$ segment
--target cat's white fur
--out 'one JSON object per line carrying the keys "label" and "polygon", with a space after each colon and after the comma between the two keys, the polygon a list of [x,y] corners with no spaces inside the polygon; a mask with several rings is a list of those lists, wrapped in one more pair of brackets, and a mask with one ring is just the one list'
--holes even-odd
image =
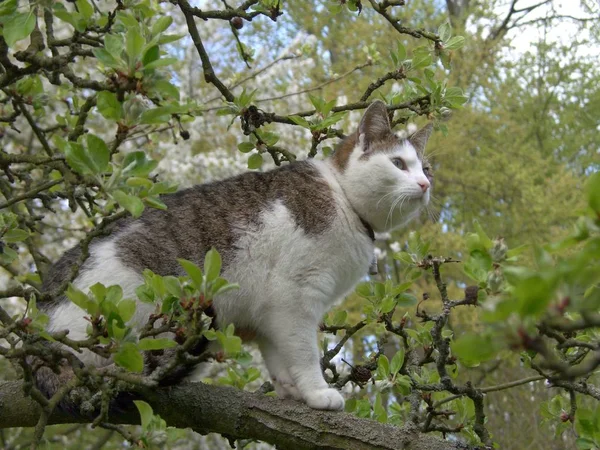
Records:
{"label": "cat's white fur", "polygon": [[[378,232],[389,231],[407,222],[429,201],[429,184],[415,149],[408,141],[401,141],[393,148],[364,157],[364,138],[361,134],[344,170],[339,169],[330,161],[312,161],[332,190],[336,207],[335,219],[326,232],[309,236],[295,222],[290,212],[282,202],[276,201],[261,213],[261,229],[247,229],[235,246],[241,248],[223,276],[241,287],[214,299],[214,307],[220,324],[234,323],[236,328],[253,331],[279,396],[303,400],[312,408],[337,410],[344,408],[344,400],[341,394],[327,385],[321,372],[316,331],[324,313],[337,301],[349,293],[366,274],[375,248],[357,213]],[[119,262],[113,241],[105,241],[92,247],[90,257],[95,263],[92,269],[80,274],[74,285],[85,292],[96,282],[121,285],[125,296],[135,297],[135,288],[142,283],[141,275]],[[51,330],[69,329],[72,339],[85,339],[87,322],[82,320],[83,312],[73,303],[65,302],[51,314]],[[152,310],[148,305],[140,303],[134,323],[143,324]],[[103,365],[111,362],[87,353],[81,357],[86,364]],[[408,170],[401,170],[392,163],[391,157],[404,159]]]}

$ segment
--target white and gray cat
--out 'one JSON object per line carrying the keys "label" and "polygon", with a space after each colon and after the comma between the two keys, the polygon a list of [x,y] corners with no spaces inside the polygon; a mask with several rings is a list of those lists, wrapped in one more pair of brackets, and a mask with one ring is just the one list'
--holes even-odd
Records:
{"label": "white and gray cat", "polygon": [[[96,282],[121,285],[125,297],[135,298],[135,288],[143,283],[142,271],[147,268],[160,275],[183,275],[176,258],[184,258],[200,264],[209,248],[215,247],[223,257],[223,277],[241,287],[214,299],[214,308],[219,326],[232,323],[247,335],[255,335],[278,396],[305,401],[311,408],[337,410],[344,408],[344,400],[340,392],[328,386],[321,371],[317,335],[318,326],[325,312],[354,288],[366,276],[374,251],[373,232],[386,232],[406,224],[429,202],[432,172],[422,153],[432,130],[431,123],[407,139],[399,138],[391,129],[386,106],[377,100],[365,112],[357,131],[342,142],[332,157],[324,161],[310,160],[294,163],[263,173],[251,172],[221,181],[197,186],[163,198],[168,210],[147,210],[139,220],[128,219],[117,223],[110,235],[93,241],[88,257],[73,285],[85,292]],[[82,309],[63,299],[45,306],[50,317],[49,330],[56,331],[68,329],[71,339],[86,338],[86,323]],[[45,290],[50,291],[64,281],[79,253],[77,247],[67,252],[52,268],[45,281]],[[146,322],[154,306],[140,302],[132,324],[139,327]],[[81,357],[84,364],[106,365],[112,362],[88,352]]]}

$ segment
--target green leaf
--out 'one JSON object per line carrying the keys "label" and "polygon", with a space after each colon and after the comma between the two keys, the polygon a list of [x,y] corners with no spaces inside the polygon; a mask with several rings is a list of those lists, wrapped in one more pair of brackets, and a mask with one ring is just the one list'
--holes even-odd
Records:
{"label": "green leaf", "polygon": [[414,265],[415,261],[413,257],[410,253],[406,252],[399,252],[394,254],[394,259],[398,260],[406,264],[410,265]]}
{"label": "green leaf", "polygon": [[89,288],[95,299],[99,302],[104,300],[105,299],[107,290],[105,286],[101,283],[96,283]]}
{"label": "green leaf", "polygon": [[172,297],[169,297],[162,303],[161,308],[161,313],[164,314],[169,314],[173,311],[174,305],[178,303],[179,299],[176,297],[170,296]]}
{"label": "green leaf", "polygon": [[134,403],[138,410],[140,414],[141,424],[143,430],[148,430],[149,426],[152,421],[154,415],[152,407],[147,403],[143,401],[139,400],[133,400]]}
{"label": "green leaf", "polygon": [[160,58],[160,53],[159,48],[156,44],[145,51],[142,60],[144,67],[157,60]]}
{"label": "green leaf", "polygon": [[143,111],[140,118],[140,123],[145,124],[159,124],[167,122],[170,120],[172,112],[170,107],[158,107],[154,108]]}
{"label": "green leaf", "polygon": [[262,166],[263,162],[263,158],[262,154],[258,153],[254,153],[249,157],[248,162],[248,168],[251,169],[258,169]]}
{"label": "green leaf", "polygon": [[8,231],[1,236],[0,237],[4,242],[9,243],[14,243],[26,240],[30,236],[29,232],[21,229],[13,229]]}
{"label": "green leaf", "polygon": [[586,189],[588,201],[589,206],[600,216],[600,172],[596,172],[590,175],[586,183]]}
{"label": "green leaf", "polygon": [[333,125],[341,120],[347,115],[347,114],[346,110],[342,112],[337,112],[332,114],[317,124],[315,124],[315,128],[318,127],[318,129],[325,129]]}
{"label": "green leaf", "polygon": [[213,282],[219,275],[221,268],[221,257],[219,253],[213,247],[205,254],[204,268],[204,272],[206,279],[207,283]]}
{"label": "green leaf", "polygon": [[217,333],[220,343],[226,355],[230,356],[234,356],[240,352],[242,348],[242,342],[240,337],[234,335],[232,336],[219,335],[219,333]]}
{"label": "green leaf", "polygon": [[116,364],[130,371],[138,373],[142,372],[143,368],[143,357],[137,346],[130,342],[128,342],[121,345],[118,351],[114,357],[114,360]]}
{"label": "green leaf", "polygon": [[92,50],[95,57],[101,62],[108,67],[114,68],[118,68],[121,66],[121,62],[110,53],[104,48],[96,48]]}
{"label": "green leaf", "polygon": [[451,344],[452,353],[466,366],[475,366],[482,362],[489,360],[496,354],[497,350],[490,336],[486,335],[471,333],[467,333],[454,340]]}
{"label": "green leaf", "polygon": [[390,296],[386,296],[381,303],[379,308],[381,313],[384,314],[389,313],[396,306],[396,302],[394,297]]}
{"label": "green leaf", "polygon": [[120,302],[123,296],[123,292],[121,287],[118,285],[112,285],[107,288],[106,289],[106,301],[107,301],[111,303],[116,304]]}
{"label": "green leaf", "polygon": [[14,260],[16,259],[18,255],[16,251],[9,247],[4,247],[0,253],[0,263],[5,264],[9,264]]}
{"label": "green leaf", "polygon": [[152,35],[155,36],[163,32],[169,28],[173,21],[172,17],[167,15],[160,18],[153,24],[152,29]]}
{"label": "green leaf", "polygon": [[519,299],[519,312],[521,316],[537,315],[542,313],[547,309],[548,305],[553,298],[552,294],[553,286],[547,279],[536,273],[522,279],[515,285],[513,293],[516,298]]}
{"label": "green leaf", "polygon": [[143,212],[144,208],[144,204],[140,198],[132,195],[127,194],[119,190],[115,190],[112,194],[115,199],[119,204],[121,206],[131,213],[133,217],[139,217]]}
{"label": "green leaf", "polygon": [[390,366],[390,371],[393,377],[401,368],[403,364],[405,355],[404,349],[400,349],[394,356],[392,359]]}
{"label": "green leaf", "polygon": [[398,57],[398,62],[401,62],[405,60],[407,55],[407,52],[405,46],[401,43],[403,42],[398,41],[396,53],[397,59]]}
{"label": "green leaf", "polygon": [[94,10],[91,4],[86,0],[78,0],[76,1],[77,9],[84,19],[88,20],[93,15],[94,11]]}
{"label": "green leaf", "polygon": [[423,54],[425,55],[420,55],[416,56],[413,58],[411,66],[413,70],[415,70],[426,67],[432,64],[433,60],[431,55],[429,54]]}
{"label": "green leaf", "polygon": [[251,142],[243,142],[237,145],[238,149],[238,150],[243,153],[247,153],[254,149],[255,147],[255,145]]}
{"label": "green leaf", "polygon": [[[123,169],[123,175],[130,176],[145,177],[149,175],[152,170],[158,165],[158,162],[147,157],[146,153],[142,151],[137,151],[126,154],[122,165]],[[151,195],[157,193],[151,191]]]}
{"label": "green leaf", "polygon": [[358,295],[362,297],[367,298],[373,295],[372,286],[370,282],[364,282],[360,284],[356,287],[355,291]]}
{"label": "green leaf", "polygon": [[136,288],[136,294],[138,298],[138,299],[144,303],[154,303],[155,299],[153,290],[148,286],[146,285],[141,285]]}
{"label": "green leaf", "polygon": [[92,134],[87,134],[86,139],[87,139],[88,151],[96,169],[98,174],[107,170],[110,158],[110,151],[108,147],[104,141],[98,137]]}
{"label": "green leaf", "polygon": [[180,93],[178,88],[169,82],[165,80],[159,80],[154,82],[152,86],[152,90],[156,92],[164,99],[173,99],[179,101],[180,97]]}
{"label": "green leaf", "polygon": [[171,294],[173,296],[178,297],[176,298],[182,297],[182,293],[181,284],[178,278],[171,276],[164,276],[163,279],[167,293]]}
{"label": "green leaf", "polygon": [[118,100],[115,94],[111,92],[106,91],[102,91],[98,93],[97,102],[97,108],[101,115],[105,118],[109,120],[113,120],[117,121],[120,120],[123,114],[122,105]]}
{"label": "green leaf", "polygon": [[5,0],[2,2],[0,2],[0,17],[4,16],[8,16],[13,14],[16,12],[18,5],[18,0]]}
{"label": "green leaf", "polygon": [[174,63],[178,62],[178,59],[173,57],[164,57],[151,62],[144,66],[144,69],[149,70],[150,70],[174,64]]}
{"label": "green leaf", "polygon": [[148,196],[143,199],[143,200],[145,204],[153,208],[162,210],[166,210],[168,209],[165,203],[156,196]]}
{"label": "green leaf", "polygon": [[340,326],[344,325],[347,319],[347,311],[343,310],[336,312],[331,322],[333,326]]}
{"label": "green leaf", "polygon": [[137,26],[129,28],[126,34],[126,52],[129,58],[130,67],[133,67],[139,58],[140,55],[145,44],[145,38],[141,35]]}
{"label": "green leaf", "polygon": [[317,112],[322,112],[322,109],[325,103],[325,101],[322,97],[318,97],[310,94],[308,94],[309,99]]}
{"label": "green leaf", "polygon": [[132,299],[122,299],[118,304],[118,310],[121,317],[124,322],[128,322],[133,316],[136,310],[136,301]]}
{"label": "green leaf", "polygon": [[134,187],[140,187],[146,189],[150,189],[153,185],[152,181],[147,178],[137,177],[129,177],[126,181],[127,186]]}
{"label": "green leaf", "polygon": [[380,379],[386,379],[389,377],[390,373],[390,364],[388,358],[384,355],[380,355],[378,361],[377,373]]}
{"label": "green leaf", "polygon": [[213,286],[213,297],[222,294],[231,290],[234,290],[239,289],[239,285],[235,283],[227,283],[225,279],[219,278],[218,277],[218,281],[223,280],[224,282],[217,286],[217,285]]}
{"label": "green leaf", "polygon": [[70,283],[66,291],[67,297],[75,304],[85,311],[87,311],[90,303],[91,302],[87,295],[80,290],[76,288]]}
{"label": "green leaf", "polygon": [[410,377],[405,375],[401,375],[396,377],[395,384],[400,391],[402,395],[409,395],[412,389],[412,383]]}
{"label": "green leaf", "polygon": [[[481,244],[483,245],[485,249],[491,249],[493,245],[492,241],[487,235],[480,224],[478,220],[474,220],[473,224],[476,231],[480,239]],[[446,91],[449,96],[448,92],[452,91],[452,89],[456,89],[460,92],[456,95],[462,95],[462,90],[459,88],[450,88]]]}
{"label": "green leaf", "polygon": [[386,423],[387,421],[387,412],[384,406],[383,405],[382,396],[380,392],[378,392],[376,396],[375,402],[373,408],[374,414],[376,419],[381,423]]}
{"label": "green leaf", "polygon": [[202,286],[203,278],[202,271],[197,265],[192,262],[185,259],[176,259],[188,275],[192,281],[194,287],[198,290],[200,290]]}
{"label": "green leaf", "polygon": [[138,348],[143,351],[159,350],[176,347],[177,343],[173,340],[169,338],[143,338],[138,343]]}
{"label": "green leaf", "polygon": [[463,266],[463,270],[469,277],[478,282],[485,282],[487,279],[487,275],[492,267],[492,259],[487,251],[472,250],[469,257]]}
{"label": "green leaf", "polygon": [[440,38],[443,42],[445,42],[450,38],[451,34],[451,28],[449,23],[445,21],[445,23],[441,25],[438,29],[437,33]]}
{"label": "green leaf", "polygon": [[581,438],[577,438],[576,443],[577,450],[592,450],[597,448],[593,440],[587,439],[589,438],[585,438],[579,437]]}
{"label": "green leaf", "polygon": [[118,11],[116,16],[119,23],[120,21],[126,29],[133,28],[139,26],[137,21],[135,17],[129,13],[124,11],[125,10],[122,10]]}
{"label": "green leaf", "polygon": [[402,293],[396,297],[396,302],[397,306],[402,307],[409,307],[414,305],[418,302],[417,298],[413,295],[409,293]]}
{"label": "green leaf", "polygon": [[163,44],[167,44],[178,40],[183,38],[187,36],[187,34],[178,34],[176,35],[162,35],[159,39],[158,43],[162,45]]}
{"label": "green leaf", "polygon": [[88,173],[96,174],[101,173],[95,162],[91,157],[90,153],[80,144],[76,142],[68,142],[65,147],[65,155],[68,165],[80,174],[90,174]]}
{"label": "green leaf", "polygon": [[460,48],[464,45],[465,39],[463,36],[453,36],[444,46],[446,50],[455,50]]}
{"label": "green leaf", "polygon": [[76,24],[75,13],[68,12],[65,8],[63,4],[55,3],[53,7],[54,16],[76,28]]}
{"label": "green leaf", "polygon": [[202,332],[203,335],[207,340],[212,341],[216,340],[217,339],[217,335],[215,331],[211,329],[210,329]]}
{"label": "green leaf", "polygon": [[123,35],[107,34],[104,37],[104,44],[105,48],[112,56],[116,58],[120,58],[124,48]]}
{"label": "green leaf", "polygon": [[18,13],[11,17],[4,23],[3,30],[3,36],[8,46],[11,47],[17,42],[28,37],[33,31],[35,27],[36,17],[33,10],[28,11],[30,12]]}
{"label": "green leaf", "polygon": [[[177,185],[167,182],[159,182],[154,184],[150,190],[149,189],[148,195],[158,195],[162,194],[173,193],[177,191]],[[152,163],[156,163],[153,160]]]}
{"label": "green leaf", "polygon": [[300,116],[298,116],[292,115],[294,116],[289,116],[288,118],[298,125],[299,125],[305,128],[310,129],[311,127],[311,125],[307,120]]}

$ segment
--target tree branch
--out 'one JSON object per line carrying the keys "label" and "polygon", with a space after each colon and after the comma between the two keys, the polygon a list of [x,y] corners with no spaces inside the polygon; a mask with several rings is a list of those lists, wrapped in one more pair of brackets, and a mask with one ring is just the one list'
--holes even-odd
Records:
{"label": "tree branch", "polygon": [[[463,444],[444,441],[432,435],[420,434],[415,426],[396,427],[361,418],[345,413],[317,411],[297,402],[274,399],[261,394],[250,393],[227,387],[211,386],[200,383],[185,383],[176,386],[145,391],[139,394],[168,424],[178,428],[189,428],[200,433],[216,432],[233,438],[249,438],[271,443],[282,449],[296,449],[349,448],[359,450],[377,449],[432,450],[473,449]],[[39,419],[40,407],[35,401],[24,395],[21,381],[0,383],[0,429],[21,426],[34,426]],[[132,404],[109,416],[109,422],[115,424],[139,424],[139,414]],[[90,423],[94,418],[72,417],[60,412],[55,412],[49,417],[48,424],[69,423]]]}

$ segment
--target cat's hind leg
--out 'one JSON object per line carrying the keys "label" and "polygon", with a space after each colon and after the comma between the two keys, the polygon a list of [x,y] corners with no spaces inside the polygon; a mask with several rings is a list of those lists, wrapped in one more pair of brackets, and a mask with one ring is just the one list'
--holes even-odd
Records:
{"label": "cat's hind leg", "polygon": [[302,400],[303,398],[296,386],[283,361],[278,355],[276,346],[267,339],[265,338],[260,338],[258,342],[260,350],[268,370],[277,395],[281,398],[291,398],[297,400]]}

